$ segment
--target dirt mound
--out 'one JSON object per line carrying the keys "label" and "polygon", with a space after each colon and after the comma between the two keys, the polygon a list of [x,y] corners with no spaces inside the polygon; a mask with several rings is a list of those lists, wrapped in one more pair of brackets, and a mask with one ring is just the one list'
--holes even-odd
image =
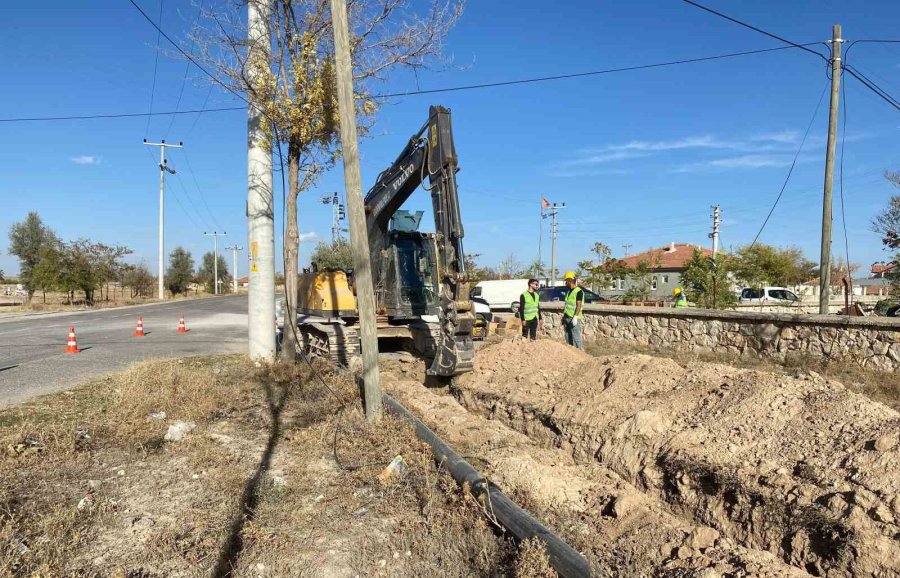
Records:
{"label": "dirt mound", "polygon": [[555,357],[549,369],[537,361],[520,366],[508,360],[530,354],[517,342],[505,342],[501,355],[485,348],[475,372],[457,382],[457,397],[469,409],[500,420],[538,440],[567,450],[579,463],[601,462],[649,494],[664,499],[685,521],[708,525],[743,547],[768,551],[813,576],[899,576],[900,543],[897,539],[900,505],[900,414],[815,374],[797,378],[697,361],[685,368],[670,360],[642,355],[571,359],[567,365]]}

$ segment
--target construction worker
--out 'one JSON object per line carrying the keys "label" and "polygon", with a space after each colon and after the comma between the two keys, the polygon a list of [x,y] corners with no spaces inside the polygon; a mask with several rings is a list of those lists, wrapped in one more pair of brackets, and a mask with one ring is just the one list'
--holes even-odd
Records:
{"label": "construction worker", "polygon": [[674,299],[674,308],[683,308],[688,307],[687,299],[680,287],[676,287],[673,291]]}
{"label": "construction worker", "polygon": [[565,300],[565,306],[563,314],[563,325],[567,344],[571,345],[580,349],[584,350],[582,339],[582,325],[583,315],[582,311],[584,300],[584,292],[576,283],[576,276],[574,272],[570,271],[565,273],[564,277],[565,285],[568,290]]}
{"label": "construction worker", "polygon": [[541,315],[539,303],[540,296],[537,290],[539,283],[538,279],[531,278],[528,282],[528,289],[521,294],[519,304],[519,311],[521,312],[522,326],[522,336],[535,340],[538,327],[541,322]]}

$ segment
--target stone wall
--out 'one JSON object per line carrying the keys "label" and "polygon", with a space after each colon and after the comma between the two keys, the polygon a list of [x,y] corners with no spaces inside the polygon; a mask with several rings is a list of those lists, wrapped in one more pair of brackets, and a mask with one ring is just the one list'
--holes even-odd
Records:
{"label": "stone wall", "polygon": [[[685,309],[592,305],[584,306],[583,336],[587,339],[614,339],[662,350],[683,350],[701,353],[715,352],[764,357],[781,360],[793,355],[819,358],[823,360],[848,359],[866,368],[891,371],[900,369],[900,319],[874,317],[853,317],[778,313],[719,311],[689,308]],[[545,330],[555,337],[562,339],[561,303],[541,304]]]}

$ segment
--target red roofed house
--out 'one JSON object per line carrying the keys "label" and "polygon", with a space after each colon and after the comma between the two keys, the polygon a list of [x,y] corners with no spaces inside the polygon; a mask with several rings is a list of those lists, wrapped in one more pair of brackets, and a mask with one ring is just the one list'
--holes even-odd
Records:
{"label": "red roofed house", "polygon": [[[639,254],[629,256],[622,259],[628,267],[634,268],[642,261],[647,261],[652,273],[652,279],[650,289],[650,299],[657,299],[671,297],[674,288],[681,286],[681,275],[686,268],[686,263],[692,258],[694,251],[699,249],[704,256],[712,256],[712,250],[694,244],[678,243],[673,242],[666,246],[655,248]],[[630,278],[615,280],[615,289],[626,292],[636,285],[636,281]]]}

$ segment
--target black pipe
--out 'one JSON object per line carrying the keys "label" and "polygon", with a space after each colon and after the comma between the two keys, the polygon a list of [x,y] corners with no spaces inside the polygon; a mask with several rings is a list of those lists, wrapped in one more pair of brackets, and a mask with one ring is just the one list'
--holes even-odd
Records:
{"label": "black pipe", "polygon": [[591,576],[590,565],[584,557],[565,542],[551,532],[532,516],[504,495],[500,489],[486,480],[466,461],[457,454],[423,423],[397,401],[385,394],[382,399],[391,413],[412,423],[419,438],[430,445],[436,460],[445,467],[460,486],[467,484],[473,496],[478,498],[486,494],[486,505],[489,512],[519,541],[535,537],[539,538],[545,545],[550,564],[561,578],[585,578]]}

